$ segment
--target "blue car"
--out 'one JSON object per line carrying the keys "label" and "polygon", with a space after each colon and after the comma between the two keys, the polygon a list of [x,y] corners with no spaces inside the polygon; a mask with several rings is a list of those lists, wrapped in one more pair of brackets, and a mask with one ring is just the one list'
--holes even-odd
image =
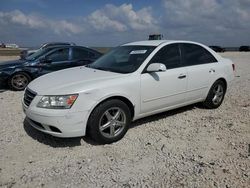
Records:
{"label": "blue car", "polygon": [[13,90],[18,90],[16,91],[23,90],[28,85],[30,81],[42,75],[55,71],[59,70],[73,67],[86,65],[91,63],[98,59],[102,54],[99,52],[92,49],[80,46],[72,46],[66,45],[68,46],[54,46],[39,50],[25,59],[10,61],[0,63],[0,84],[7,84]]}

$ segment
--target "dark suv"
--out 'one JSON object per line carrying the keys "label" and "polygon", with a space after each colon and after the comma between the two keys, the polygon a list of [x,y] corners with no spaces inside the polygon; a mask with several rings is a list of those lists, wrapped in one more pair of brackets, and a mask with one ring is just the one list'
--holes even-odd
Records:
{"label": "dark suv", "polygon": [[35,53],[29,56],[25,59],[18,60],[5,62],[0,63],[0,83],[8,83],[9,87],[14,90],[23,90],[28,84],[32,80],[42,75],[55,71],[67,68],[78,66],[86,65],[91,63],[100,57],[102,54],[92,49],[80,46],[70,46],[56,46],[44,48],[39,50]]}
{"label": "dark suv", "polygon": [[225,52],[225,49],[219,46],[208,46],[216,52]]}
{"label": "dark suv", "polygon": [[246,52],[250,51],[250,46],[240,46],[239,51],[242,52]]}

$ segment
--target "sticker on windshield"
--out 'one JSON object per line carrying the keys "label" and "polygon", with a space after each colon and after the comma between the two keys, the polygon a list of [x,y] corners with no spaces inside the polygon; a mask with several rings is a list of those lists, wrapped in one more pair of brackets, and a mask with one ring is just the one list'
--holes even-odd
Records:
{"label": "sticker on windshield", "polygon": [[131,51],[130,54],[144,54],[148,51],[146,50],[133,50],[135,51]]}

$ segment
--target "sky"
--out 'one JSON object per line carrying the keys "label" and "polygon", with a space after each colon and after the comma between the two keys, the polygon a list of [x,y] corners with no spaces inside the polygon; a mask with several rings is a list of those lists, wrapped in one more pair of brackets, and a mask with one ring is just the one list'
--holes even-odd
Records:
{"label": "sky", "polygon": [[250,0],[109,0],[9,0],[1,0],[0,5],[0,42],[9,43],[15,43],[21,46],[39,46],[45,42],[73,42],[80,45],[106,47],[117,46],[124,43],[141,40],[147,40],[149,34],[158,33],[163,34],[165,40],[190,40],[200,42],[209,45],[231,46],[250,45]]}

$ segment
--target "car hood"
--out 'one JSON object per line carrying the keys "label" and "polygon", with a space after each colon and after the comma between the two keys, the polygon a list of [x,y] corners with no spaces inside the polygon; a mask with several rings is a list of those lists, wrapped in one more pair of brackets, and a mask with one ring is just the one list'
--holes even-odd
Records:
{"label": "car hood", "polygon": [[84,67],[78,67],[72,68],[62,70],[47,74],[36,79],[31,82],[27,87],[35,92],[39,95],[60,95],[78,93],[91,89],[96,88],[100,88],[97,86],[103,86],[104,82],[111,79],[128,76],[127,74],[123,74],[105,71]]}
{"label": "car hood", "polygon": [[27,61],[24,60],[14,60],[10,61],[0,62],[0,69],[7,68],[9,67],[21,65]]}

